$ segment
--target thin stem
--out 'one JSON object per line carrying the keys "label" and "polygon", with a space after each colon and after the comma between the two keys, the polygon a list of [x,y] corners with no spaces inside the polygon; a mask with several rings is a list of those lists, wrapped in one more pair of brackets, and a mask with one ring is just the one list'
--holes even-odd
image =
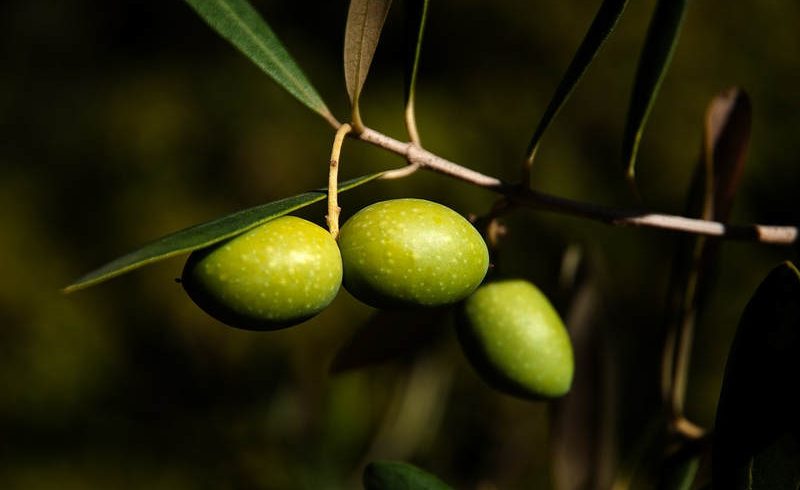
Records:
{"label": "thin stem", "polygon": [[406,177],[416,172],[420,168],[418,164],[409,164],[404,167],[392,170],[386,171],[378,178],[384,180],[392,180]]}
{"label": "thin stem", "polygon": [[360,134],[366,129],[361,118],[359,106],[359,100],[357,95],[352,104],[352,113],[351,117],[352,119],[351,124],[352,124],[351,128],[356,134]]}
{"label": "thin stem", "polygon": [[509,184],[497,178],[480,173],[443,158],[413,144],[402,142],[367,127],[357,136],[361,140],[405,157],[410,163],[507,196],[511,200],[521,205],[590,219],[617,226],[647,227],[670,230],[699,235],[716,236],[728,239],[745,240],[784,245],[796,243],[798,239],[798,229],[793,226],[774,226],[754,224],[748,225],[729,225],[719,222],[658,213],[652,213],[639,210],[620,209],[572,200],[527,189],[522,186]]}
{"label": "thin stem", "polygon": [[532,170],[538,147],[538,143],[537,145],[533,147],[523,163],[521,173],[521,181],[524,186],[530,188],[530,182]]}
{"label": "thin stem", "polygon": [[406,106],[404,115],[407,131],[411,142],[418,146],[422,146],[416,122],[415,113],[414,97],[413,94],[409,96]]}
{"label": "thin stem", "polygon": [[327,223],[329,231],[334,239],[338,239],[339,229],[339,216],[341,209],[338,204],[338,171],[340,154],[344,139],[352,129],[350,125],[345,123],[338,128],[333,141],[330,160],[328,186],[328,204]]}
{"label": "thin stem", "polygon": [[679,417],[673,422],[672,429],[678,434],[679,434],[684,438],[688,440],[698,440],[708,436],[708,431],[689,420],[684,417]]}
{"label": "thin stem", "polygon": [[673,376],[671,388],[671,411],[674,417],[682,417],[684,411],[685,399],[688,382],[688,375],[694,336],[694,316],[691,312],[681,323],[677,338],[674,364],[673,369]]}

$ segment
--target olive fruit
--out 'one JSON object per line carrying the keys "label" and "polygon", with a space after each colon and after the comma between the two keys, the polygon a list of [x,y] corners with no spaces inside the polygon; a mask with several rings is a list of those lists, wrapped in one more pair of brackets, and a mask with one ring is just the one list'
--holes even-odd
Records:
{"label": "olive fruit", "polygon": [[308,221],[293,216],[284,216],[268,222],[220,244],[192,253],[183,269],[182,284],[192,300],[210,315],[230,326],[255,330],[269,330],[287,327],[301,322],[319,313],[334,299],[341,285],[342,263],[336,242],[326,230]]}
{"label": "olive fruit", "polygon": [[524,398],[538,399],[562,396],[569,391],[573,379],[574,363],[571,341],[561,318],[541,291],[526,280],[503,280],[482,286],[464,302],[457,328],[460,342],[467,357],[480,376],[491,386],[501,391]]}
{"label": "olive fruit", "polygon": [[437,306],[458,302],[475,290],[486,274],[489,260],[486,244],[476,229],[458,213],[440,204],[420,199],[396,199],[373,204],[359,211],[342,226],[339,238],[344,270],[344,286],[353,296],[366,303],[379,308],[399,308],[415,306]]}

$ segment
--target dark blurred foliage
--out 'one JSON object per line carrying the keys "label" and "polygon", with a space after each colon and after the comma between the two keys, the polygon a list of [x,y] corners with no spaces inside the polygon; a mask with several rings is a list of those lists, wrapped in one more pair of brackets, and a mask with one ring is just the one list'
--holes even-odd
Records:
{"label": "dark blurred foliage", "polygon": [[[324,185],[332,131],[322,120],[302,107],[217,36],[181,1],[5,0],[0,9],[0,488],[255,488],[288,489],[355,488],[366,459],[404,459],[428,469],[459,488],[547,488],[550,483],[547,443],[547,404],[518,401],[487,389],[465,362],[451,333],[418,357],[332,375],[326,371],[338,348],[373,312],[343,292],[327,311],[301,326],[280,332],[256,333],[225,328],[196,309],[173,280],[181,273],[181,260],[169,260],[71,296],[58,290],[89,269],[163,234],[235,210]],[[640,189],[648,208],[680,213],[699,149],[705,104],[719,91],[736,84],[751,94],[754,110],[752,146],[732,221],[800,224],[797,189],[800,184],[800,5],[793,1],[693,2],[673,62],[645,132],[638,169]],[[599,4],[595,1],[481,2],[432,1],[417,93],[419,123],[424,145],[443,156],[506,179],[515,179],[530,134]],[[569,217],[521,209],[505,219],[510,231],[495,266],[502,272],[531,278],[565,310],[570,301],[558,297],[558,277],[563,251],[576,243],[590,256],[600,309],[592,320],[612,344],[606,360],[616,372],[618,445],[624,455],[646,426],[658,398],[658,366],[666,290],[676,237],[666,232],[615,228]],[[632,2],[618,29],[544,139],[533,177],[536,189],[612,206],[635,204],[623,182],[619,146],[630,86],[653,2]],[[724,245],[717,281],[699,323],[688,397],[689,416],[705,427],[712,423],[726,354],[741,310],[763,276],[779,260],[797,258],[797,250],[746,243]],[[346,119],[346,98],[340,61],[347,2],[255,2],[339,118]],[[402,9],[393,8],[361,100],[366,124],[402,138]],[[405,180],[366,185],[342,197],[345,217],[371,201],[399,196],[430,197],[467,214],[485,214],[494,199],[488,192],[436,175],[421,172]],[[397,157],[352,141],[344,150],[342,172],[346,178],[403,164]],[[315,205],[299,214],[323,223],[324,208]]]}

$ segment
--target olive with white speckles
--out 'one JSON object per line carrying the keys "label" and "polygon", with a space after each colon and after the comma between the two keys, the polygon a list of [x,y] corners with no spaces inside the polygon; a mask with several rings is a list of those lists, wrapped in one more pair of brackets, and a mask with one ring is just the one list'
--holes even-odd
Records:
{"label": "olive with white speckles", "polygon": [[308,221],[293,216],[284,216],[268,222],[218,245],[194,252],[187,261],[182,276],[182,284],[192,300],[210,315],[230,326],[254,330],[272,330],[290,326],[311,318],[331,303],[340,288],[342,277],[341,257],[336,242],[326,230]]}
{"label": "olive with white speckles", "polygon": [[464,302],[461,317],[458,323],[458,336],[466,356],[480,376],[491,386],[501,391],[517,396],[530,399],[542,399],[562,396],[569,391],[573,379],[574,363],[571,341],[561,318],[541,291],[528,281],[520,280],[504,280],[482,286]]}
{"label": "olive with white speckles", "polygon": [[420,199],[397,199],[373,204],[359,211],[342,226],[339,238],[344,270],[344,286],[353,296],[370,305],[381,308],[400,308],[418,306],[439,306],[458,302],[475,290],[486,274],[489,262],[487,247],[477,230],[458,213],[440,204]]}

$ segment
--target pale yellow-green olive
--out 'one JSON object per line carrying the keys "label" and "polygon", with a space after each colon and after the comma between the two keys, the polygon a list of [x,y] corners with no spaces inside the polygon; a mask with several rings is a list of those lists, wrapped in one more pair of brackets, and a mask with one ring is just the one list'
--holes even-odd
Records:
{"label": "pale yellow-green olive", "polygon": [[524,398],[537,399],[558,397],[567,393],[571,386],[574,368],[573,352],[570,339],[561,318],[541,291],[528,281],[520,280],[504,280],[482,286],[464,302],[462,316],[458,324],[458,336],[467,357],[480,376],[491,386],[501,391]]}
{"label": "pale yellow-green olive", "polygon": [[334,299],[341,285],[342,265],[339,250],[330,233],[315,224],[296,217],[284,216],[268,222],[220,244],[192,253],[187,262],[182,275],[182,284],[192,300],[210,315],[230,326],[256,330],[268,330],[282,328],[303,322],[323,310]]}
{"label": "pale yellow-green olive", "polygon": [[420,199],[397,199],[373,204],[361,210],[349,219],[341,228],[339,242],[343,263],[345,288],[358,299],[373,306],[383,308],[398,308],[418,306],[436,306],[455,303],[469,295],[482,281],[487,271],[489,260],[486,244],[475,228],[458,213],[440,204]]}

